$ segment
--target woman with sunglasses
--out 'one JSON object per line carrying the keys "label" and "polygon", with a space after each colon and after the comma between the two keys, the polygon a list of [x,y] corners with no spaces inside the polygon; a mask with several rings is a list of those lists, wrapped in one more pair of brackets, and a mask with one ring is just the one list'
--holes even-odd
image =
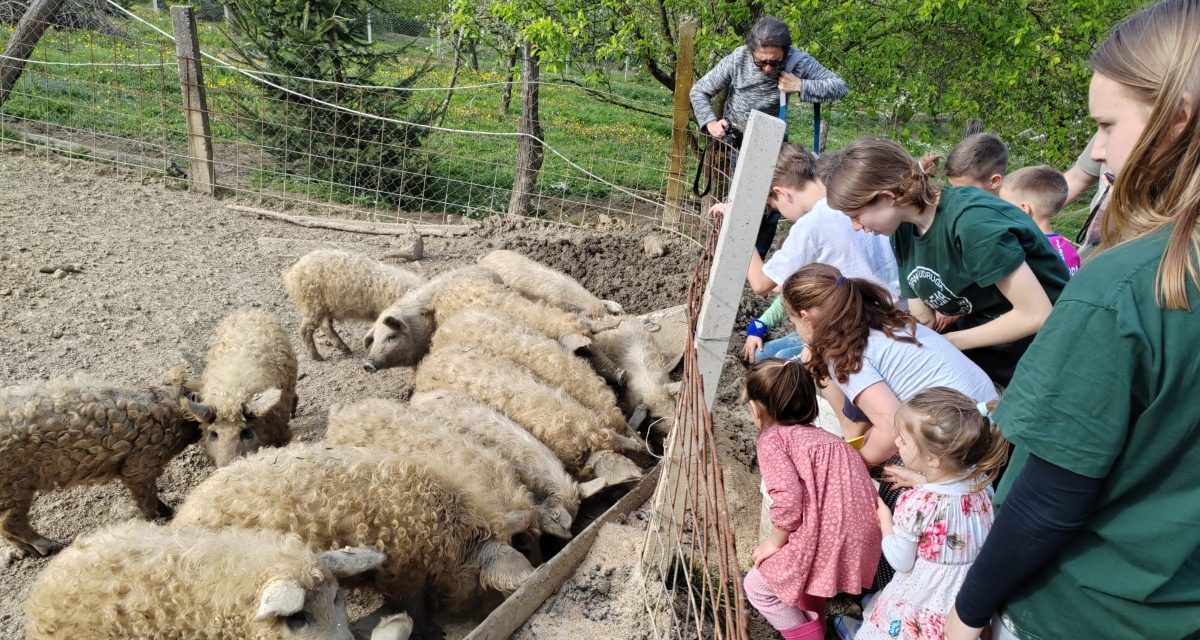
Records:
{"label": "woman with sunglasses", "polygon": [[[751,111],[757,110],[773,115],[781,115],[781,95],[798,94],[800,101],[825,103],[847,96],[847,85],[838,75],[823,66],[807,53],[793,47],[789,29],[781,20],[765,15],[752,26],[746,36],[746,43],[724,58],[696,83],[690,93],[690,98],[700,129],[714,138],[726,140],[737,150]],[[756,245],[762,257],[773,241],[779,216],[777,212],[764,220]],[[722,113],[718,116],[712,109],[712,98],[723,91],[727,91]]]}

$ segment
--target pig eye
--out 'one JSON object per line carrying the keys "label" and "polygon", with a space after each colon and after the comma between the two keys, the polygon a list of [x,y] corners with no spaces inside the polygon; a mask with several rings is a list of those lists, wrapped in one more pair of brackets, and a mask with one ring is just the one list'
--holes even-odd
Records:
{"label": "pig eye", "polygon": [[300,611],[286,617],[286,623],[290,631],[299,631],[312,623],[313,619],[311,614],[306,611]]}
{"label": "pig eye", "polygon": [[218,433],[214,430],[209,432],[208,437],[210,441],[214,441],[214,442],[218,440]]}
{"label": "pig eye", "polygon": [[397,338],[397,335],[393,334],[389,335],[385,338],[385,342],[395,342]]}
{"label": "pig eye", "polygon": [[249,428],[243,428],[239,433],[239,438],[244,441],[251,440],[254,436],[253,430]]}

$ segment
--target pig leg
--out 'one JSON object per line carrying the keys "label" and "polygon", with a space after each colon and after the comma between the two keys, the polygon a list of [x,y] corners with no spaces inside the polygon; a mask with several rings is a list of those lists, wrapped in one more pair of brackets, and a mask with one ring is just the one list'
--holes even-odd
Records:
{"label": "pig leg", "polygon": [[0,548],[0,567],[6,567],[14,560],[26,557],[31,553],[46,557],[64,547],[62,543],[43,537],[32,528],[28,520],[28,510],[32,502],[32,492],[28,492],[26,500],[20,501],[10,501],[0,505],[0,532],[10,545]]}
{"label": "pig leg", "polygon": [[123,475],[121,479],[130,492],[140,512],[145,519],[152,520],[159,518],[169,518],[173,516],[173,509],[161,501],[157,492],[157,469],[152,472],[147,469],[138,469],[138,465],[127,462],[126,468],[141,472]]}
{"label": "pig leg", "polygon": [[332,316],[325,318],[323,328],[326,335],[343,354],[348,356],[352,354],[352,350],[343,340],[338,333],[334,329]]}
{"label": "pig leg", "polygon": [[317,326],[317,322],[310,318],[306,317],[301,320],[300,333],[301,342],[308,356],[315,361],[322,361],[323,359],[316,347],[314,337],[314,333]]}

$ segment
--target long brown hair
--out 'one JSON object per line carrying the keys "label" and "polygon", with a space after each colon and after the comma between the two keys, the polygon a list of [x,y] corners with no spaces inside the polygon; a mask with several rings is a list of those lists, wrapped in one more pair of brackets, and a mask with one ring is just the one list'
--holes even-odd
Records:
{"label": "long brown hair", "polygon": [[819,263],[805,266],[793,273],[784,283],[782,289],[785,305],[792,315],[809,310],[813,329],[812,340],[806,345],[811,355],[807,367],[819,385],[829,378],[831,367],[838,382],[846,383],[850,375],[861,371],[863,354],[867,346],[870,330],[878,330],[894,340],[920,345],[915,336],[917,322],[911,315],[896,308],[888,291],[871,281],[858,278],[845,278],[836,267]]}
{"label": "long brown hair", "polygon": [[[898,427],[905,432],[911,433],[922,451],[949,460],[965,470],[973,467],[976,472],[974,490],[979,491],[996,478],[1007,461],[1009,446],[999,429],[971,398],[956,390],[946,387],[932,387],[918,393],[906,402],[897,417]],[[993,402],[985,406],[989,414],[997,403]]]}
{"label": "long brown hair", "polygon": [[881,191],[891,191],[896,194],[897,206],[915,205],[922,210],[939,198],[941,188],[934,176],[941,156],[930,156],[919,162],[897,143],[881,138],[864,138],[853,142],[822,167],[822,176],[826,181],[827,201],[832,208],[843,211],[859,210],[871,203]]}
{"label": "long brown hair", "polygon": [[[1092,70],[1119,83],[1132,97],[1152,107],[1148,122],[1118,177],[1101,226],[1102,248],[1140,238],[1168,226],[1172,227],[1168,244],[1159,266],[1156,292],[1159,305],[1169,309],[1190,309],[1187,292],[1187,278],[1200,287],[1200,272],[1196,262],[1200,247],[1200,102],[1200,0],[1166,0],[1140,11],[1119,25],[1091,57]],[[1191,113],[1180,135],[1173,133],[1188,95],[1192,101]]]}
{"label": "long brown hair", "polygon": [[790,425],[809,424],[816,420],[819,411],[814,380],[798,361],[775,358],[767,358],[750,367],[745,380],[745,400],[758,402],[771,419],[764,421],[764,427],[774,424]]}

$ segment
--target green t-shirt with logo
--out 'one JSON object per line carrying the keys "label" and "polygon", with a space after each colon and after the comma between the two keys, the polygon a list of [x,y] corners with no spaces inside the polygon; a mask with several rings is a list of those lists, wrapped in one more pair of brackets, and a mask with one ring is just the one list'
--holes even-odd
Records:
{"label": "green t-shirt with logo", "polygon": [[1063,292],[1049,318],[1025,354],[994,418],[1016,449],[995,501],[1000,505],[1030,453],[1074,473],[1105,480],[1094,509],[1079,534],[1066,544],[1059,557],[1008,599],[1004,611],[1023,639],[1100,638],[1181,639],[1200,630],[1200,356],[1200,290],[1189,280],[1190,311],[1164,310],[1156,304],[1156,274],[1169,236],[1169,228],[1102,253],[1086,263]]}
{"label": "green t-shirt with logo", "polygon": [[[1068,271],[1052,246],[1030,217],[1016,207],[976,187],[947,187],[943,189],[932,225],[924,234],[918,235],[916,225],[903,222],[891,239],[899,269],[901,293],[907,298],[919,298],[929,307],[946,315],[964,315],[957,328],[969,328],[989,322],[1011,310],[1011,305],[995,284],[1015,271],[1024,263],[1028,263],[1053,303],[1069,279]],[[1024,351],[1027,341],[1019,346]]]}

